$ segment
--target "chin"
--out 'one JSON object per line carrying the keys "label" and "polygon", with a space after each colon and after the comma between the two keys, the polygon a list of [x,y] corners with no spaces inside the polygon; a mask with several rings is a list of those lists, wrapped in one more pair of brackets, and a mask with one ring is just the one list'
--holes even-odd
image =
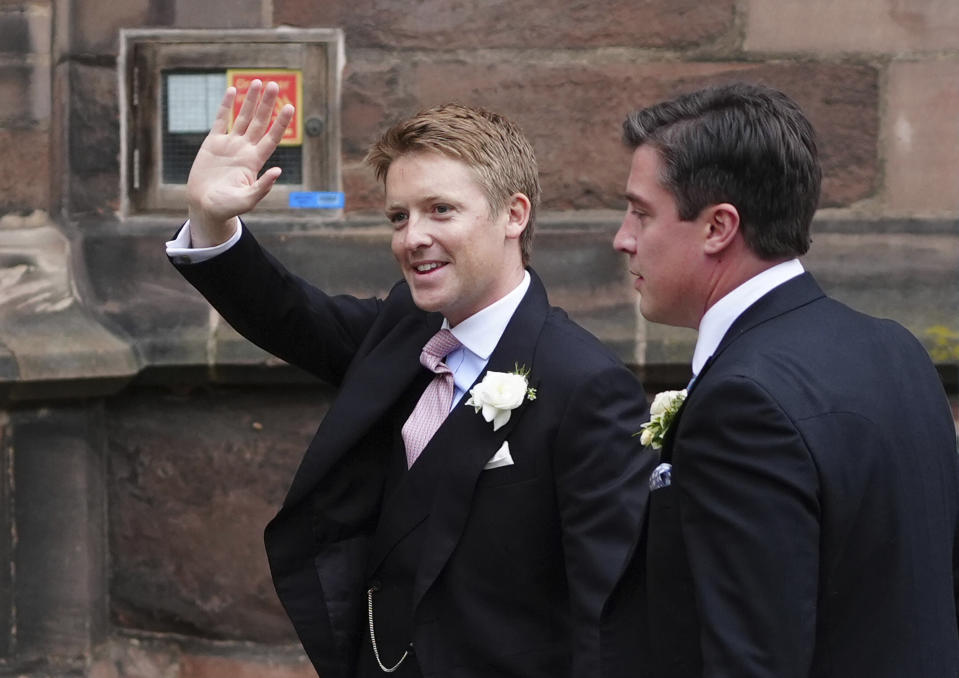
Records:
{"label": "chin", "polygon": [[436,312],[442,310],[443,304],[438,300],[428,296],[418,295],[414,289],[412,296],[415,305],[421,310],[427,312]]}
{"label": "chin", "polygon": [[649,309],[645,308],[641,303],[640,308],[640,313],[646,321],[667,325],[672,325],[676,323],[671,321],[668,315],[655,308]]}

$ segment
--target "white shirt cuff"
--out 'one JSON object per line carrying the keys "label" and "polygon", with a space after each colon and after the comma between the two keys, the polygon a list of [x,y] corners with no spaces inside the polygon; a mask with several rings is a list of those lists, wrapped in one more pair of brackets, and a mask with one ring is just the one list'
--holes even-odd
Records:
{"label": "white shirt cuff", "polygon": [[216,246],[203,248],[193,248],[190,230],[190,223],[188,219],[174,239],[166,242],[166,254],[178,264],[191,264],[204,262],[225,252],[238,242],[242,234],[242,222],[236,218],[236,228],[234,234],[226,241]]}

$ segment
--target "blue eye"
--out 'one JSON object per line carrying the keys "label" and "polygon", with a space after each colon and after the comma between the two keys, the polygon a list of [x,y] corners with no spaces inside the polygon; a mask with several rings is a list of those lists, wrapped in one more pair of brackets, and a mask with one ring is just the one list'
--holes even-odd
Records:
{"label": "blue eye", "polygon": [[406,212],[394,212],[387,215],[389,222],[395,226],[400,225],[406,221],[408,216]]}

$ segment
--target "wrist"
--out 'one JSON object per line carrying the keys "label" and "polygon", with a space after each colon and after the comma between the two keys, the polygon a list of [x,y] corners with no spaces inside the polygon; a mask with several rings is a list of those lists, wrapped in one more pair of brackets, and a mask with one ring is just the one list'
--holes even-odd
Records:
{"label": "wrist", "polygon": [[217,246],[229,240],[235,233],[238,226],[236,217],[231,217],[225,220],[213,218],[197,210],[190,209],[188,213],[190,224],[191,248],[204,248]]}

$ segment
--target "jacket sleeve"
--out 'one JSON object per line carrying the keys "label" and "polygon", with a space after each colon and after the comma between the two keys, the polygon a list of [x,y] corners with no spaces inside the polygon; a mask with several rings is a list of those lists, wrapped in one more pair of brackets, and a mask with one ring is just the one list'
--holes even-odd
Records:
{"label": "jacket sleeve", "polygon": [[819,576],[820,512],[817,471],[800,431],[775,400],[760,385],[744,376],[699,386],[698,401],[686,407],[676,437],[682,440],[681,453],[675,454],[671,478],[678,497],[680,521],[701,622],[700,643],[705,677],[772,678],[803,678],[809,675],[815,642]]}
{"label": "jacket sleeve", "polygon": [[[641,445],[635,435],[645,417],[646,401],[642,386],[626,368],[611,361],[608,368],[597,370],[571,393],[558,432],[554,469],[573,627],[571,642],[574,677],[635,676],[639,659],[638,599],[620,585],[639,552],[649,491],[647,478],[656,462],[655,456]],[[614,607],[617,628],[610,628],[608,616]],[[623,632],[622,623],[632,628],[632,634]]]}
{"label": "jacket sleeve", "polygon": [[242,237],[233,247],[212,259],[199,263],[173,263],[177,269],[210,303],[238,333],[266,351],[334,385],[338,385],[357,350],[379,313],[382,301],[375,299],[362,300],[347,296],[330,296],[292,273],[260,246],[248,229],[244,228]]}

